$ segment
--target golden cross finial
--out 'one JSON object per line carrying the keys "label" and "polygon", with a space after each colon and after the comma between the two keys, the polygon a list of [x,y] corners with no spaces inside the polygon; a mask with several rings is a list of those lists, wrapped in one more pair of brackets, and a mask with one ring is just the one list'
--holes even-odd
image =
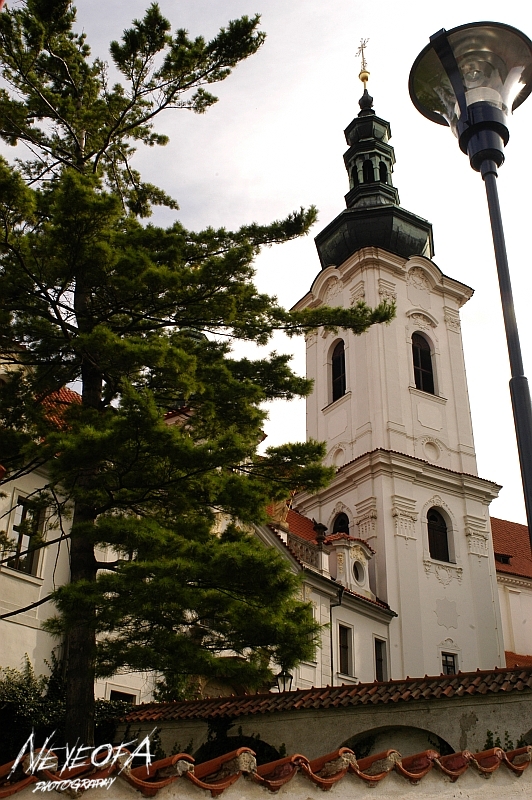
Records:
{"label": "golden cross finial", "polygon": [[367,63],[365,55],[365,49],[369,41],[369,38],[361,38],[359,47],[356,54],[357,57],[361,56],[361,70],[359,74],[360,81],[361,80],[365,86],[369,78],[369,72],[367,68]]}

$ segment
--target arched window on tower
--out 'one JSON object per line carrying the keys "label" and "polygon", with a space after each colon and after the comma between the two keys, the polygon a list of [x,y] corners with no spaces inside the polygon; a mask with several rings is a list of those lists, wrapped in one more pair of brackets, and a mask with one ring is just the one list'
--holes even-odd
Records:
{"label": "arched window on tower", "polygon": [[357,186],[359,182],[358,177],[358,171],[356,163],[355,165],[354,163],[351,173],[353,187]]}
{"label": "arched window on tower", "polygon": [[388,170],[386,165],[384,161],[380,161],[379,166],[379,180],[384,183],[388,183]]}
{"label": "arched window on tower", "polygon": [[343,511],[336,516],[333,525],[332,534],[341,533],[345,533],[349,534],[349,519],[347,515]]}
{"label": "arched window on tower", "polygon": [[369,160],[365,160],[363,163],[363,179],[364,183],[371,183],[375,182],[374,169],[372,162]]}
{"label": "arched window on tower", "polygon": [[335,347],[332,354],[332,403],[346,394],[346,378],[344,342],[341,339]]}
{"label": "arched window on tower", "polygon": [[430,344],[420,333],[413,333],[412,338],[413,364],[414,368],[415,385],[417,389],[431,394],[435,394],[433,368]]}
{"label": "arched window on tower", "polygon": [[430,508],[427,515],[429,550],[431,558],[441,561],[450,562],[449,551],[449,546],[447,526],[443,516],[434,508]]}

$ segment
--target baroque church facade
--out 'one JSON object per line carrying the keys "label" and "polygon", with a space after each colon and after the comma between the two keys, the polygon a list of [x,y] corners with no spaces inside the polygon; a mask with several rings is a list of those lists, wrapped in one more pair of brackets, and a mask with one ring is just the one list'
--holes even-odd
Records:
{"label": "baroque church facade", "polygon": [[[343,656],[356,680],[366,681],[476,670],[532,662],[532,566],[527,527],[494,519],[491,526],[489,506],[501,487],[478,476],[461,336],[460,309],[472,297],[473,289],[442,273],[433,260],[431,224],[402,208],[391,178],[394,160],[389,123],[377,116],[366,88],[357,115],[345,131],[348,149],[344,156],[350,188],[345,198],[347,208],[315,237],[321,268],[307,294],[295,305],[296,310],[322,304],[348,306],[363,300],[373,307],[384,300],[396,304],[396,318],[387,325],[375,325],[359,337],[345,330],[334,334],[321,330],[306,338],[307,376],[314,380],[314,389],[307,401],[307,436],[327,443],[327,462],[337,468],[335,478],[324,491],[296,496],[286,520],[288,548],[298,553],[297,535],[320,550],[319,573],[346,591],[328,614],[331,636],[321,652],[321,685],[349,682],[335,666]],[[379,632],[375,623],[369,637],[346,600],[358,593],[388,607],[391,613]],[[297,687],[307,688],[306,667],[296,675]],[[334,654],[327,678],[323,681],[328,650]],[[298,547],[305,564],[305,548]]]}
{"label": "baroque church facade", "polygon": [[[319,331],[307,337],[307,374],[315,383],[307,402],[307,436],[327,442],[327,462],[337,468],[333,482],[318,494],[296,494],[291,503],[272,506],[270,524],[255,527],[254,533],[265,545],[277,548],[302,577],[301,598],[311,603],[323,633],[314,660],[294,669],[292,688],[346,684],[476,670],[532,662],[532,567],[526,526],[496,520],[490,525],[489,506],[501,487],[477,474],[460,326],[460,307],[471,298],[474,290],[442,272],[433,261],[432,228],[427,221],[402,208],[392,178],[394,159],[389,123],[377,116],[365,89],[358,114],[345,131],[348,147],[344,159],[350,182],[344,211],[315,237],[321,268],[307,294],[294,307],[299,309],[323,304],[349,306],[363,300],[373,307],[383,300],[396,304],[396,318],[388,325],[374,325],[360,337],[343,330],[336,334]],[[68,578],[68,554],[52,543],[30,562],[11,558],[0,565],[0,616],[35,603]],[[46,604],[0,619],[3,653],[0,665],[20,668],[25,652],[40,673],[55,643],[40,627],[49,614]],[[23,553],[23,499],[46,481],[45,474],[26,475],[0,503],[6,528]],[[97,696],[142,701],[151,699],[151,681],[144,675],[128,674],[97,684]],[[236,687],[207,683],[204,695],[231,694]],[[45,534],[49,540],[58,536],[50,519]]]}

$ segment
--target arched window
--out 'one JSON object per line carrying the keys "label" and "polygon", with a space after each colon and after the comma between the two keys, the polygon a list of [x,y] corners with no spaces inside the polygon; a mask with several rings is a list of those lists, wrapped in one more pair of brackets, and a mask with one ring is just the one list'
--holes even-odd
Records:
{"label": "arched window", "polygon": [[375,181],[374,170],[372,162],[369,160],[365,160],[363,163],[363,179],[364,183],[371,183]]}
{"label": "arched window", "polygon": [[418,333],[412,334],[412,344],[415,385],[417,389],[435,395],[433,370],[431,353],[429,344],[425,337]]}
{"label": "arched window", "polygon": [[334,349],[332,356],[332,403],[346,394],[346,381],[345,358],[344,342],[340,340]]}
{"label": "arched window", "polygon": [[448,535],[446,522],[440,513],[432,507],[427,514],[429,549],[431,558],[441,561],[450,562]]}
{"label": "arched window", "polygon": [[340,512],[336,517],[333,524],[332,534],[341,533],[345,533],[349,534],[349,519],[346,513]]}
{"label": "arched window", "polygon": [[381,161],[380,160],[379,167],[379,178],[381,182],[386,183],[388,182],[388,171],[385,162]]}
{"label": "arched window", "polygon": [[352,168],[351,172],[353,187],[357,186],[359,182],[358,177],[358,170],[356,164]]}

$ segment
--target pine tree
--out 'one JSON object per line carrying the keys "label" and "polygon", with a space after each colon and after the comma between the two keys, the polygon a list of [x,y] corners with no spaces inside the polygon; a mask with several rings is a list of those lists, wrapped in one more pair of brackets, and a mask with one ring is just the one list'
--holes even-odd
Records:
{"label": "pine tree", "polygon": [[[394,311],[386,305],[288,313],[254,287],[252,260],[262,246],[285,241],[308,232],[316,210],[302,210],[268,226],[247,225],[234,232],[210,229],[194,234],[175,222],[168,230],[143,222],[157,203],[176,209],[176,201],[140,177],[131,164],[136,144],[166,144],[152,124],[165,109],[183,108],[202,113],[217,99],[203,87],[221,80],[263,43],[258,17],[234,20],[210,42],[171,30],[155,3],[109,50],[124,83],[108,86],[106,63],[92,58],[83,34],[74,33],[75,11],[67,0],[30,0],[0,14],[0,55],[5,87],[0,90],[0,137],[10,145],[27,144],[33,155],[28,161],[0,161],[0,354],[11,367],[9,382],[0,390],[0,450],[6,483],[39,467],[47,470],[47,487],[31,502],[72,521],[69,539],[71,582],[52,596],[58,612],[47,627],[66,638],[67,741],[93,742],[94,675],[110,675],[122,668],[160,671],[174,688],[194,674],[228,677],[247,686],[261,685],[268,678],[271,659],[288,667],[311,655],[317,630],[308,607],[296,599],[297,582],[281,558],[249,535],[249,525],[265,520],[266,503],[297,489],[318,490],[331,474],[322,466],[323,446],[315,442],[281,446],[257,456],[264,419],[262,401],[306,395],[312,386],[290,370],[288,356],[276,355],[254,360],[234,357],[227,342],[236,339],[265,344],[275,329],[300,334],[322,325],[362,332],[371,324],[388,320]],[[60,388],[73,383],[81,388],[80,402],[61,403]],[[211,533],[218,514],[231,522],[222,533]],[[97,560],[112,549],[113,561]]]}

